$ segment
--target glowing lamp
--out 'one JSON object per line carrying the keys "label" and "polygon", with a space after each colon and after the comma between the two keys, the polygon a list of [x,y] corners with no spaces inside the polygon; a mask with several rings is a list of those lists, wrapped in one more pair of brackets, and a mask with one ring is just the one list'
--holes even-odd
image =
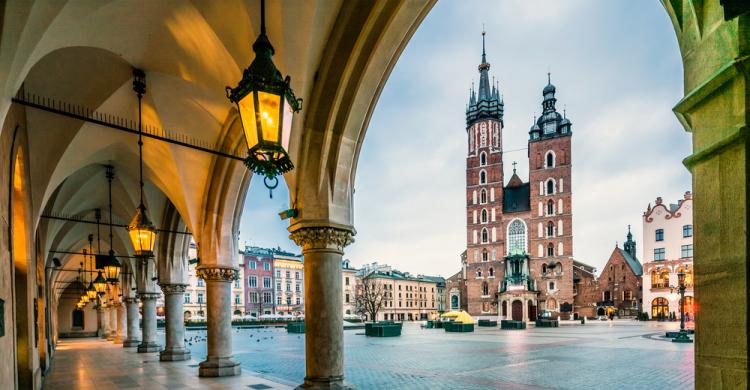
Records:
{"label": "glowing lamp", "polygon": [[97,275],[93,282],[93,285],[95,289],[98,294],[104,294],[106,289],[107,283],[106,279],[102,276],[102,271],[100,270]]}
{"label": "glowing lamp", "polygon": [[136,210],[136,214],[130,223],[127,228],[131,241],[135,251],[135,255],[141,257],[149,257],[153,256],[153,251],[156,235],[156,229],[155,227],[148,217],[145,206],[141,203]]}

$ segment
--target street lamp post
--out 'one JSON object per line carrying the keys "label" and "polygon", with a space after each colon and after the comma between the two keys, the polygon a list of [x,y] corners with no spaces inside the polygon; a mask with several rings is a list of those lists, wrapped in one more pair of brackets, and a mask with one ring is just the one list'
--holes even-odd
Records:
{"label": "street lamp post", "polygon": [[685,273],[682,269],[678,273],[678,290],[680,294],[680,331],[678,332],[676,337],[672,339],[672,342],[685,343],[692,343],[693,341],[689,337],[687,332],[685,328],[685,296],[684,296],[686,288],[685,283]]}

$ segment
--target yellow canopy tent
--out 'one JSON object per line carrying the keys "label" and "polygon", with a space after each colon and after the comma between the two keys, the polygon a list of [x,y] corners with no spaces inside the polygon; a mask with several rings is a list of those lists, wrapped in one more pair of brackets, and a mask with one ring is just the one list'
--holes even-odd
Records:
{"label": "yellow canopy tent", "polygon": [[449,319],[453,319],[454,321],[461,322],[465,324],[474,324],[475,322],[473,318],[469,314],[462,310],[463,311],[452,311],[441,315],[441,318]]}

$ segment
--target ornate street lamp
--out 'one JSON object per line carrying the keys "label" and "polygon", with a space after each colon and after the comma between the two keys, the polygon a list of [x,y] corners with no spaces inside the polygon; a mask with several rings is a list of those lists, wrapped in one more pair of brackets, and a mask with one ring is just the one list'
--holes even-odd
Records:
{"label": "ornate street lamp", "polygon": [[677,334],[673,339],[672,342],[687,343],[691,343],[694,341],[689,338],[687,331],[685,329],[685,292],[686,288],[685,283],[685,272],[681,267],[678,271],[678,285],[677,289],[680,294],[680,330]]}
{"label": "ornate street lamp", "polygon": [[[115,284],[119,282],[119,276],[121,269],[121,265],[115,256],[115,253],[113,249],[112,218],[112,180],[114,175],[112,166],[106,166],[106,176],[108,180],[109,192],[109,230],[110,248],[107,255],[97,255],[97,263],[101,265],[101,267],[104,272],[105,277],[110,284]],[[97,218],[97,237],[99,234],[99,221]],[[99,250],[101,253],[101,246],[99,242]]]}
{"label": "ornate street lamp", "polygon": [[293,169],[293,165],[287,151],[289,145],[293,113],[301,111],[302,99],[296,98],[290,86],[290,77],[283,78],[272,60],[274,49],[266,35],[265,20],[265,1],[261,0],[261,31],[252,47],[256,57],[245,71],[242,78],[236,88],[226,87],[227,96],[231,102],[236,104],[243,128],[248,149],[248,156],[244,163],[250,170],[265,177],[264,183],[271,193],[278,185],[277,176]]}
{"label": "ornate street lamp", "polygon": [[93,281],[93,285],[98,295],[103,295],[105,292],[107,284],[107,280],[103,277],[102,272],[103,271],[99,270],[97,276]]}
{"label": "ornate street lamp", "polygon": [[152,257],[156,234],[156,229],[154,225],[148,217],[146,208],[143,203],[143,164],[142,151],[143,147],[142,134],[142,96],[146,93],[145,74],[141,69],[133,69],[133,89],[137,93],[138,101],[138,109],[139,121],[138,125],[139,165],[140,203],[136,210],[136,213],[127,228],[136,256],[145,258]]}

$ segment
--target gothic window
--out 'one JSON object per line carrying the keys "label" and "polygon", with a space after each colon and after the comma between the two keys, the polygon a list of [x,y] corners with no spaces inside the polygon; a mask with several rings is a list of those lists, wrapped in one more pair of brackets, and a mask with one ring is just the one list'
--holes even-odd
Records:
{"label": "gothic window", "polygon": [[484,189],[482,189],[480,193],[480,203],[482,204],[486,204],[487,202],[487,197],[486,190]]}
{"label": "gothic window", "polygon": [[498,146],[499,148],[499,125],[497,124],[495,124],[493,139],[494,144],[493,146],[497,148]]}
{"label": "gothic window", "polygon": [[546,264],[542,264],[542,271],[541,271],[543,275],[547,273],[547,266]]}
{"label": "gothic window", "polygon": [[482,243],[488,243],[489,241],[489,234],[487,229],[485,228],[483,228],[481,233]]}
{"label": "gothic window", "polygon": [[481,278],[482,276],[482,271],[481,269],[477,269],[476,274],[478,278]]}
{"label": "gothic window", "polygon": [[554,192],[554,181],[553,179],[549,179],[546,184],[546,194],[549,195],[553,194]]}
{"label": "gothic window", "polygon": [[526,227],[522,221],[518,219],[516,219],[509,225],[508,230],[508,253],[512,255],[513,254],[520,254],[525,253],[526,247]]}
{"label": "gothic window", "polygon": [[547,237],[551,237],[554,236],[554,223],[551,221],[549,221],[547,225]]}
{"label": "gothic window", "polygon": [[547,249],[547,256],[551,257],[554,256],[554,245],[551,243],[549,243]]}
{"label": "gothic window", "polygon": [[549,200],[547,204],[547,215],[553,215],[554,213],[554,202],[553,200]]}
{"label": "gothic window", "polygon": [[553,151],[548,151],[546,155],[545,167],[548,168],[554,168],[555,166],[555,156]]}
{"label": "gothic window", "polygon": [[474,149],[475,138],[473,132],[470,132],[469,147],[470,153],[473,153]]}
{"label": "gothic window", "polygon": [[488,260],[488,253],[486,249],[484,249],[482,253],[482,260],[483,262],[487,262]]}
{"label": "gothic window", "polygon": [[488,271],[489,272],[489,276],[492,277],[494,276],[494,270],[491,266]]}
{"label": "gothic window", "polygon": [[487,156],[485,152],[482,152],[480,155],[480,166],[485,166],[487,163]]}
{"label": "gothic window", "polygon": [[487,282],[484,282],[482,285],[482,295],[489,295],[489,286]]}
{"label": "gothic window", "polygon": [[488,221],[488,214],[486,209],[483,209],[481,212],[481,222],[483,223],[487,223]]}
{"label": "gothic window", "polygon": [[480,171],[479,184],[486,184],[487,180],[486,176],[486,172],[483,170],[484,171]]}
{"label": "gothic window", "polygon": [[481,126],[481,130],[480,147],[486,147],[487,135],[487,131],[486,124],[482,123]]}

